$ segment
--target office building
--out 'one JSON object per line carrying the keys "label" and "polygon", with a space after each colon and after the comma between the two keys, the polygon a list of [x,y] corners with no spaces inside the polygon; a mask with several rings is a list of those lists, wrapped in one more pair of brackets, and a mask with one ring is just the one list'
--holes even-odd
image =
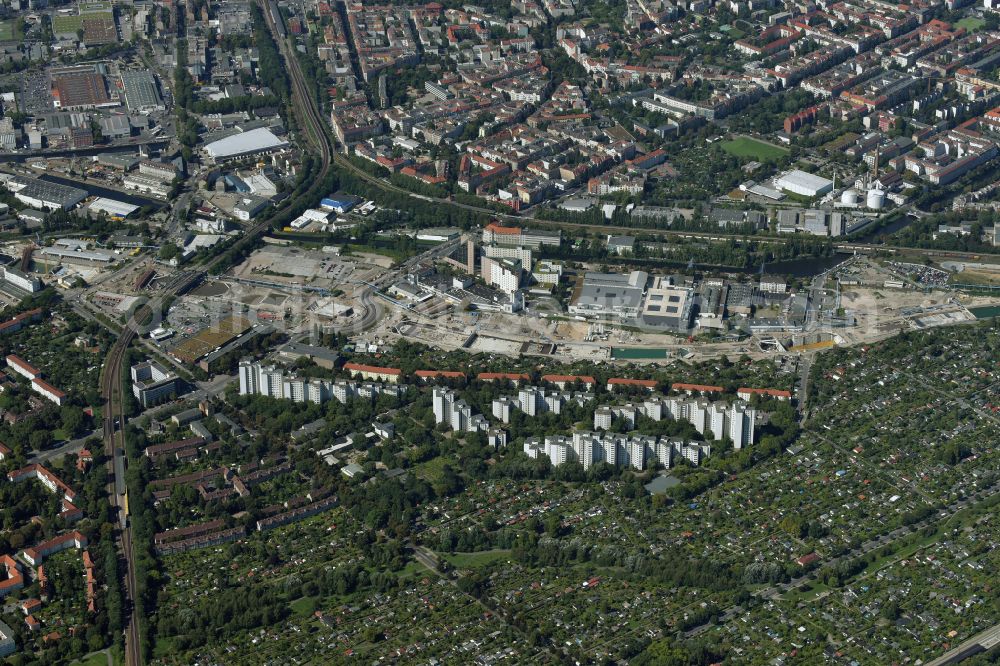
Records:
{"label": "office building", "polygon": [[496,259],[483,256],[481,260],[481,268],[483,280],[489,285],[493,286],[508,294],[519,290],[524,272],[520,261],[516,259]]}
{"label": "office building", "polygon": [[139,402],[142,407],[147,408],[165,400],[172,396],[176,396],[178,392],[178,384],[179,380],[176,374],[168,370],[156,361],[147,361],[131,366],[131,374],[133,394]]}
{"label": "office building", "polygon": [[634,271],[628,274],[620,274],[589,272],[585,273],[583,285],[579,293],[568,309],[570,314],[601,318],[635,319],[640,314],[648,276],[644,271]]}
{"label": "office building", "polygon": [[31,276],[13,267],[8,266],[3,268],[3,279],[8,283],[20,289],[29,293],[35,293],[42,290],[44,286],[41,280],[33,276]]}
{"label": "office building", "polygon": [[652,327],[664,328],[672,330],[685,331],[691,326],[694,301],[692,290],[688,288],[673,286],[664,277],[657,277],[647,293],[640,317],[641,324]]}

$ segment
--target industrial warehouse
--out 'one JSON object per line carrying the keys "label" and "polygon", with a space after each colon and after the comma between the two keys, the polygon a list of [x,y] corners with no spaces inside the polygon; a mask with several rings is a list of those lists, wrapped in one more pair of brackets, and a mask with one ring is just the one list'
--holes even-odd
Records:
{"label": "industrial warehouse", "polygon": [[218,163],[258,154],[272,152],[287,147],[289,142],[276,136],[269,128],[258,128],[246,132],[242,132],[213,142],[206,145],[203,150],[208,158]]}
{"label": "industrial warehouse", "polygon": [[88,194],[85,190],[73,187],[18,175],[14,176],[0,174],[0,179],[18,200],[31,207],[46,210],[69,210],[87,198]]}

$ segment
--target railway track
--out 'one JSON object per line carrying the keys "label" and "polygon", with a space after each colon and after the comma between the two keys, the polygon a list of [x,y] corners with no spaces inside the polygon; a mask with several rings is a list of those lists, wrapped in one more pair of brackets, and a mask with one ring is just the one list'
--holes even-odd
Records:
{"label": "railway track", "polygon": [[120,517],[120,542],[125,562],[125,584],[124,588],[128,618],[125,631],[125,649],[126,665],[142,664],[139,635],[139,613],[136,601],[137,588],[131,527],[127,520],[124,489],[126,480],[119,478],[120,470],[118,458],[125,455],[123,383],[122,377],[123,363],[128,347],[135,335],[135,329],[127,326],[112,348],[104,365],[102,381],[102,394],[105,398],[104,417],[105,452],[108,459],[110,484],[109,501]]}
{"label": "railway track", "polygon": [[[140,614],[136,601],[138,590],[131,525],[127,518],[127,494],[122,492],[125,487],[125,479],[120,477],[124,469],[125,445],[124,427],[125,419],[123,377],[123,365],[129,346],[152,315],[161,310],[164,301],[183,292],[198,282],[223,259],[221,255],[199,269],[183,271],[172,277],[164,286],[161,296],[136,310],[109,352],[104,364],[101,390],[105,408],[104,435],[111,482],[110,502],[120,515],[120,543],[125,562],[125,587],[128,618],[125,634],[125,660],[127,666],[142,666],[144,659],[140,636]],[[321,158],[319,170],[311,185],[300,197],[312,195],[323,186],[332,164],[333,146],[324,122],[295,57],[284,38],[278,42],[293,84],[293,108],[299,116],[308,142]],[[263,220],[251,226],[232,249],[238,249],[253,242],[270,227],[270,220]],[[283,35],[270,6],[258,0],[272,35]],[[291,206],[298,197],[289,197],[284,206]],[[124,461],[116,465],[118,456]]]}
{"label": "railway track", "polygon": [[[381,189],[425,201],[520,224],[530,221],[535,226],[616,233],[628,231],[707,240],[741,240],[778,243],[788,242],[784,239],[732,236],[719,234],[533,220],[467,204],[420,195],[394,185],[361,169],[336,151],[320,109],[301,70],[297,57],[288,43],[283,25],[275,12],[276,4],[263,0],[256,0],[271,34],[278,37],[276,41],[292,83],[293,111],[298,117],[307,142],[320,158],[320,167],[311,185],[298,197],[290,197],[284,204],[287,208],[299,198],[315,194],[323,186],[327,176],[334,165]],[[200,269],[178,272],[164,287],[161,297],[143,306],[134,313],[106,358],[101,388],[105,406],[104,435],[112,488],[109,501],[122,517],[126,518],[127,495],[121,492],[126,481],[120,477],[125,463],[116,464],[116,460],[125,456],[123,363],[130,345],[150,316],[161,308],[164,300],[181,293],[197,282],[223,259],[221,255]],[[127,666],[139,666],[143,663],[138,606],[135,602],[138,591],[131,526],[127,518],[121,520],[120,540],[125,562],[125,586],[128,621],[125,631],[125,657]],[[231,249],[237,249],[253,242],[271,226],[270,219],[253,224]],[[899,249],[885,246],[840,243],[846,250],[881,251]],[[953,257],[974,257],[973,253],[948,253],[902,248]]]}

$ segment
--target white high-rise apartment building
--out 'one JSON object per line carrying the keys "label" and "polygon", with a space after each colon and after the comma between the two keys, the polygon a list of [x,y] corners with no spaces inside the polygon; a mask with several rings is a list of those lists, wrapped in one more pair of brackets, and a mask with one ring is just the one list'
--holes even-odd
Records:
{"label": "white high-rise apartment building", "polygon": [[240,395],[262,395],[279,399],[287,399],[296,402],[310,402],[321,404],[333,398],[344,404],[351,398],[360,397],[373,399],[385,393],[400,396],[405,388],[388,384],[367,382],[360,385],[352,381],[339,380],[335,382],[291,376],[287,376],[281,368],[245,360],[239,364]]}
{"label": "white high-rise apartment building", "polygon": [[545,454],[548,456],[553,466],[558,466],[563,464],[572,459],[571,457],[573,449],[562,436],[557,438],[546,438],[544,449]]}
{"label": "white high-rise apartment building", "polygon": [[544,403],[538,389],[531,387],[521,388],[518,394],[518,402],[520,410],[529,416],[536,416],[539,408],[539,403]]}
{"label": "white high-rise apartment building", "polygon": [[726,433],[726,405],[719,403],[712,403],[708,410],[707,417],[707,429],[712,433],[712,439],[719,440],[723,439]]}
{"label": "white high-rise apartment building", "polygon": [[628,464],[635,469],[640,470],[645,469],[646,463],[646,441],[642,438],[630,439],[626,442],[626,448],[628,455]]}
{"label": "white high-rise apartment building", "polygon": [[627,466],[644,470],[651,458],[669,469],[679,457],[698,465],[711,454],[710,445],[676,439],[658,438],[650,436],[633,436],[600,432],[575,432],[571,439],[563,436],[552,436],[541,438],[530,438],[524,442],[523,450],[531,458],[547,455],[555,467],[569,461],[578,461],[585,470],[602,461],[613,466]]}
{"label": "white high-rise apartment building", "polygon": [[515,406],[513,400],[505,395],[500,398],[493,400],[492,405],[492,413],[495,418],[500,420],[504,423],[510,423],[512,412]]}
{"label": "white high-rise apartment building", "polygon": [[473,414],[472,408],[463,400],[459,399],[454,391],[448,389],[434,388],[432,395],[432,407],[436,423],[447,423],[453,430],[465,432],[472,431],[489,431],[489,422],[479,414]]}
{"label": "white high-rise apartment building", "polygon": [[729,421],[728,434],[734,445],[734,448],[738,450],[745,446],[755,444],[754,428],[756,417],[756,409],[747,405],[735,404],[730,408],[729,417]]}
{"label": "white high-rise apartment building", "polygon": [[257,365],[246,362],[241,362],[238,369],[239,375],[240,395],[254,395],[258,394],[258,380]]}
{"label": "white high-rise apartment building", "polygon": [[611,428],[613,419],[613,413],[610,407],[600,407],[595,411],[594,418],[594,430],[608,430]]}
{"label": "white high-rise apartment building", "polygon": [[585,470],[589,469],[595,462],[596,454],[594,442],[590,439],[579,438],[575,433],[573,439],[573,448],[577,458]]}
{"label": "white high-rise apartment building", "polygon": [[305,402],[307,393],[306,387],[307,383],[305,379],[296,377],[283,379],[283,398],[291,400],[295,402]]}
{"label": "white high-rise apartment building", "polygon": [[451,411],[454,400],[454,393],[446,389],[434,388],[432,395],[432,408],[435,418],[435,423],[451,423]]}
{"label": "white high-rise apartment building", "polygon": [[648,400],[643,403],[642,411],[647,417],[655,421],[661,421],[663,418],[664,410],[664,406],[662,402],[658,400]]}

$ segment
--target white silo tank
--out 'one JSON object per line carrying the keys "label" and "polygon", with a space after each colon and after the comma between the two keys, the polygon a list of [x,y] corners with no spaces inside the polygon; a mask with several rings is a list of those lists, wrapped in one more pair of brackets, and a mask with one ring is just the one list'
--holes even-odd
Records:
{"label": "white silo tank", "polygon": [[852,188],[848,188],[842,192],[841,197],[841,203],[848,205],[857,205],[859,201],[859,196],[857,190]]}
{"label": "white silo tank", "polygon": [[885,206],[885,192],[878,189],[873,189],[868,191],[866,200],[866,204],[869,209],[878,210]]}

